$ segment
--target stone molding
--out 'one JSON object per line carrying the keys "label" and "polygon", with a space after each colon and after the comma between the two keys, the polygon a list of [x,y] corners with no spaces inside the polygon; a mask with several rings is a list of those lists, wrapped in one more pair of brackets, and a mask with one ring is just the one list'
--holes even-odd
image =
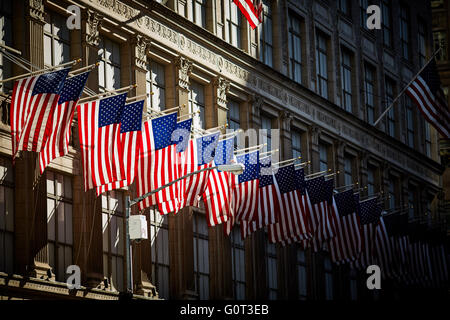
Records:
{"label": "stone molding", "polygon": [[175,63],[177,70],[177,74],[178,78],[177,81],[177,85],[180,89],[189,90],[190,83],[189,81],[189,77],[192,72],[193,68],[193,62],[189,60],[184,57],[180,56],[176,58]]}

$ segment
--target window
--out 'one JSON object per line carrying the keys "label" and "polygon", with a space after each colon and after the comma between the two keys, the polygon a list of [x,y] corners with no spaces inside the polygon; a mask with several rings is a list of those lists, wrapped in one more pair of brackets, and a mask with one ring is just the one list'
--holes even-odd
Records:
{"label": "window", "polygon": [[354,159],[351,157],[346,156],[344,159],[344,179],[345,185],[351,185],[353,182],[353,163]]}
{"label": "window", "polygon": [[0,158],[0,271],[5,272],[9,274],[13,273],[14,260],[14,180],[12,163],[4,158]]}
{"label": "window", "polygon": [[150,236],[151,250],[152,272],[152,283],[156,286],[159,296],[165,299],[169,299],[169,240],[168,219],[168,215],[160,215],[156,210],[149,210],[150,218]]}
{"label": "window", "polygon": [[245,291],[246,287],[245,278],[245,254],[244,243],[241,237],[239,228],[233,228],[231,235],[232,257],[232,275],[234,292],[234,296],[236,300],[245,300]]}
{"label": "window", "polygon": [[291,134],[292,134],[292,150],[293,156],[294,158],[301,157],[302,155],[302,148],[301,139],[302,133],[297,130],[293,130]]}
{"label": "window", "polygon": [[404,98],[405,104],[407,131],[407,143],[409,147],[413,148],[415,147],[415,143],[414,138],[415,140],[415,136],[414,121],[415,123],[414,116],[414,112],[415,108],[413,108],[412,101],[410,97],[409,96],[405,96]]}
{"label": "window", "polygon": [[383,44],[388,47],[392,47],[392,31],[391,10],[391,1],[389,0],[382,0],[381,4],[382,18],[381,23],[382,21],[383,39]]}
{"label": "window", "polygon": [[419,20],[418,25],[418,45],[419,65],[420,67],[424,66],[427,61],[426,46],[426,26],[424,22]]}
{"label": "window", "polygon": [[273,46],[272,23],[272,14],[271,3],[267,0],[263,0],[263,19],[262,28],[260,31],[260,60],[266,64],[272,67],[273,63]]}
{"label": "window", "polygon": [[425,151],[427,156],[430,157],[431,157],[431,128],[429,123],[425,121],[424,126],[425,124]]}
{"label": "window", "polygon": [[[396,123],[395,118],[395,106],[394,106],[388,111],[387,118],[387,133],[394,138],[396,129],[395,127]],[[392,102],[394,98],[394,84],[390,79],[386,79],[385,85],[386,87],[386,108],[389,107]]]}
{"label": "window", "polygon": [[319,150],[320,166],[319,171],[323,171],[328,170],[328,146],[324,144],[320,143],[319,146]]}
{"label": "window", "polygon": [[366,64],[365,67],[365,101],[367,113],[367,119],[368,123],[373,124],[375,120],[375,101],[374,96],[375,76],[375,72],[374,68]]}
{"label": "window", "polygon": [[194,235],[193,239],[194,243],[194,266],[195,284],[195,288],[200,300],[205,300],[209,299],[209,273],[208,230],[205,217],[198,213],[194,213],[193,218],[193,229]]}
{"label": "window", "polygon": [[47,174],[47,223],[49,264],[52,268],[53,273],[56,275],[56,280],[62,282],[66,280],[66,270],[68,266],[73,264],[73,230],[72,207],[72,178],[48,171]]}
{"label": "window", "polygon": [[342,53],[341,69],[342,83],[342,106],[347,112],[352,112],[352,75],[351,56],[349,51],[343,48]]}
{"label": "window", "polygon": [[195,112],[200,111],[200,114],[195,114],[193,121],[193,125],[197,128],[201,128],[205,129],[205,103],[204,86],[196,82],[192,81],[191,84],[191,89],[189,93],[189,104],[190,112]]}
{"label": "window", "polygon": [[240,10],[237,5],[236,5],[232,2],[234,1],[228,0],[228,4],[229,12],[227,20],[226,20],[228,28],[229,36],[229,43],[238,48],[241,48],[241,15]]}
{"label": "window", "polygon": [[316,61],[317,83],[317,91],[323,98],[328,98],[328,77],[327,54],[327,39],[319,32],[317,32],[316,56]]}
{"label": "window", "polygon": [[260,143],[262,144],[266,143],[267,145],[266,146],[262,148],[261,152],[265,152],[269,150],[272,150],[271,145],[272,147],[271,140],[272,119],[266,116],[261,116],[261,127],[262,129],[260,135]]}
{"label": "window", "polygon": [[[240,112],[239,103],[235,101],[229,99],[228,104],[228,108],[227,119],[228,127],[227,132],[232,132],[237,131],[240,127]],[[235,146],[236,148],[239,144],[240,146],[241,141],[239,141],[239,135],[238,138],[234,140]]]}
{"label": "window", "polygon": [[410,56],[410,50],[409,45],[410,47],[409,32],[409,15],[408,8],[404,6],[400,6],[400,30],[401,50],[401,54],[403,58],[409,60]]}
{"label": "window", "polygon": [[367,188],[368,196],[374,195],[375,193],[376,187],[376,183],[375,179],[376,175],[376,168],[372,167],[369,167],[367,173]]}
{"label": "window", "polygon": [[351,1],[349,0],[339,0],[338,3],[338,8],[341,13],[349,18],[351,17]]}
{"label": "window", "polygon": [[162,65],[153,61],[151,61],[145,65],[147,70],[146,75],[146,89],[147,93],[154,93],[151,95],[147,98],[147,105],[151,107],[152,109],[163,110],[165,109],[165,67]]}
{"label": "window", "polygon": [[289,13],[289,45],[290,51],[289,51],[291,74],[290,72],[291,79],[299,83],[303,82],[302,81],[302,58],[301,35],[301,29],[300,20],[293,14]]}
{"label": "window", "polygon": [[124,206],[123,193],[116,191],[112,191],[102,195],[102,221],[103,243],[103,261],[104,275],[108,280],[110,285],[108,289],[112,291],[123,291],[126,278],[124,265],[125,261],[124,257],[125,251],[125,227]]}
{"label": "window", "polygon": [[48,12],[45,14],[44,37],[44,64],[51,66],[58,65],[69,61],[70,57],[70,32],[66,25],[67,18],[61,15],[52,12]]}
{"label": "window", "polygon": [[268,242],[268,237],[266,233],[266,256],[267,280],[269,291],[268,300],[277,300],[278,286],[277,259],[277,255],[276,244]]}
{"label": "window", "polygon": [[306,260],[305,251],[299,248],[297,250],[297,271],[298,285],[298,289],[299,299],[302,300],[306,300],[307,296],[307,281],[306,264]]}
{"label": "window", "polygon": [[120,88],[120,72],[121,68],[120,61],[120,46],[119,44],[108,39],[109,38],[102,37],[99,46],[98,54],[99,64],[98,70],[99,74],[99,87],[100,91],[104,91],[109,90],[116,89]]}
{"label": "window", "polygon": [[198,25],[205,29],[206,25],[206,0],[192,0],[191,5],[192,3],[193,22]]}
{"label": "window", "polygon": [[433,31],[434,50],[437,51],[441,46],[442,48],[436,56],[436,60],[441,61],[445,61],[448,59],[447,46],[447,33],[444,31]]}
{"label": "window", "polygon": [[[6,1],[0,1],[0,43],[10,47],[12,47],[13,32],[12,27],[12,5],[13,1],[8,0]],[[12,76],[12,65],[10,61],[2,56],[0,51],[0,79],[6,79]],[[14,82],[10,81],[0,85],[0,91],[5,92],[12,90]],[[9,124],[9,120],[7,123]]]}
{"label": "window", "polygon": [[332,266],[330,258],[326,255],[324,258],[324,266],[325,286],[325,299],[328,300],[332,300],[334,296],[333,293],[333,281]]}
{"label": "window", "polygon": [[367,21],[368,17],[367,13],[367,9],[369,5],[369,1],[367,0],[361,0],[359,1],[360,5],[360,11],[361,27],[367,30],[369,30],[367,27]]}

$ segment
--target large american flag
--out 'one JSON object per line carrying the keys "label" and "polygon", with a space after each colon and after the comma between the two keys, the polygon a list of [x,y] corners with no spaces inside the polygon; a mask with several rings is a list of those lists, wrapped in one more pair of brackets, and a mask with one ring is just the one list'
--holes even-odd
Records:
{"label": "large american flag", "polygon": [[388,233],[386,225],[382,215],[381,214],[378,224],[376,228],[375,245],[376,253],[376,259],[381,269],[381,274],[383,278],[394,278],[396,274],[395,271],[393,258],[392,254],[393,252],[391,239]]}
{"label": "large american flag", "polygon": [[306,188],[312,207],[311,217],[312,233],[312,237],[311,241],[315,252],[317,252],[328,239],[332,238],[335,234],[334,227],[330,218],[329,209],[329,202],[331,205],[334,184],[334,180],[325,180],[323,176],[312,179],[306,180]]}
{"label": "large american flag", "polygon": [[235,221],[244,221],[248,222],[252,221],[254,216],[256,216],[259,202],[259,177],[260,173],[259,156],[259,151],[256,151],[248,153],[242,155],[236,156],[236,162],[244,165],[244,172],[238,176],[234,175],[235,181],[232,186],[232,194],[231,205],[232,215],[231,217],[224,226],[224,230],[226,235],[230,234]]}
{"label": "large american flag", "polygon": [[66,79],[57,104],[49,118],[49,123],[51,127],[50,134],[45,141],[39,155],[39,159],[40,173],[42,174],[49,163],[56,158],[64,156],[68,153],[72,122],[74,115],[77,102],[82,93],[90,72],[88,71]]}
{"label": "large american flag", "polygon": [[279,215],[280,209],[279,199],[280,195],[275,187],[274,180],[273,170],[271,166],[271,157],[269,156],[260,159],[260,164],[259,193],[259,197],[257,214],[251,222],[242,221],[240,225],[241,229],[241,235],[243,239],[250,235],[257,230],[269,225],[277,222],[277,216]]}
{"label": "large american flag", "polygon": [[254,29],[261,23],[262,2],[258,1],[246,0],[233,0],[233,1],[239,8],[248,21],[253,30]]}
{"label": "large american flag", "polygon": [[342,192],[333,195],[333,204],[331,207],[336,232],[335,237],[331,238],[329,242],[329,245],[332,261],[336,263],[342,263],[355,260],[359,255],[361,251],[361,241],[360,226],[356,207],[357,203],[352,189]]}
{"label": "large american flag", "polygon": [[359,210],[357,210],[359,214],[361,226],[362,240],[362,251],[360,257],[355,262],[356,267],[361,269],[373,264],[374,264],[375,260],[375,247],[376,229],[379,223],[382,209],[378,203],[378,198],[371,198],[373,199],[366,200],[359,203]]}
{"label": "large american flag", "polygon": [[136,175],[138,160],[142,144],[142,117],[145,100],[141,100],[125,105],[120,116],[120,138],[122,146],[120,157],[120,161],[123,162],[125,173],[124,179],[100,186],[96,187],[97,196],[104,192],[128,186],[132,184]]}
{"label": "large american flag", "polygon": [[11,101],[10,115],[11,123],[12,147],[12,154],[13,160],[16,156],[18,151],[23,150],[40,152],[46,138],[50,135],[51,125],[48,120],[57,105],[64,82],[69,72],[69,68],[25,78],[16,81],[14,85]]}
{"label": "large american flag", "polygon": [[310,206],[306,197],[303,197],[302,192],[304,177],[304,173],[303,169],[296,172],[294,165],[289,165],[277,169],[275,176],[275,186],[279,194],[280,202],[279,200],[280,207],[279,220],[277,223],[269,225],[269,240],[272,242],[280,242],[284,245],[293,241],[300,241],[308,239],[311,235],[309,221]]}
{"label": "large american flag", "polygon": [[122,146],[120,136],[120,117],[128,94],[124,93],[79,105],[77,107],[79,134],[80,144],[84,174],[85,191],[95,187],[125,179],[125,174],[123,164],[121,157],[122,151]]}
{"label": "large american flag", "polygon": [[[178,169],[176,149],[176,145],[173,141],[172,136],[177,124],[177,113],[172,113],[148,120],[144,123],[142,131],[142,147],[138,163],[138,169],[136,183],[137,196],[141,196],[151,191],[161,187],[178,178]],[[139,202],[139,210],[143,210],[148,207],[164,202],[173,203],[172,200],[176,198],[176,183],[169,187],[165,188],[157,193],[150,196]],[[173,211],[177,208],[170,208],[169,211]]]}
{"label": "large american flag", "polygon": [[[226,222],[232,215],[230,203],[231,197],[232,184],[234,180],[234,174],[213,169],[209,174],[206,188],[202,195],[204,203],[208,226],[214,226]],[[234,155],[234,137],[222,140],[218,142],[214,159],[213,166],[232,163]]]}
{"label": "large american flag", "polygon": [[406,90],[407,95],[415,102],[425,119],[437,129],[445,139],[450,139],[450,112],[449,112],[445,96],[441,88],[441,84],[435,61],[433,58],[428,65],[424,69],[416,78]]}

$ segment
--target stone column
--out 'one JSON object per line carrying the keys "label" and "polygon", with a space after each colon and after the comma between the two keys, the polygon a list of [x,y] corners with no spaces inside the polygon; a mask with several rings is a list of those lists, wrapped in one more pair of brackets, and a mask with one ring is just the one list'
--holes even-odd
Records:
{"label": "stone column", "polygon": [[336,187],[337,186],[344,186],[345,184],[345,174],[344,176],[345,168],[345,154],[344,152],[346,144],[347,143],[337,140],[334,145],[336,152],[336,166],[335,170],[340,172],[340,173],[335,176]]}

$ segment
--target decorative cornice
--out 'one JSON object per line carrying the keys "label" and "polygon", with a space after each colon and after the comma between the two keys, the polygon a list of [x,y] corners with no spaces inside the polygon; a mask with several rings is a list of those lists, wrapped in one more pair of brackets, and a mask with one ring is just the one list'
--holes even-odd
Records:
{"label": "decorative cornice", "polygon": [[227,102],[227,101],[226,97],[229,91],[230,87],[230,81],[220,76],[219,76],[214,79],[214,85],[216,92],[216,103],[221,107],[222,107],[226,108]]}
{"label": "decorative cornice", "polygon": [[96,12],[89,9],[87,10],[86,31],[86,35],[85,40],[88,45],[94,46],[98,46],[100,41],[99,29],[101,25],[103,17],[99,14]]}
{"label": "decorative cornice", "polygon": [[132,43],[134,47],[134,55],[136,66],[145,70],[146,69],[147,57],[146,52],[147,48],[150,44],[150,40],[140,35],[135,35],[137,36],[133,39]]}
{"label": "decorative cornice", "polygon": [[178,74],[178,81],[177,86],[182,89],[189,90],[189,77],[192,71],[193,67],[193,62],[181,56],[178,56],[175,61],[175,64],[177,68]]}

